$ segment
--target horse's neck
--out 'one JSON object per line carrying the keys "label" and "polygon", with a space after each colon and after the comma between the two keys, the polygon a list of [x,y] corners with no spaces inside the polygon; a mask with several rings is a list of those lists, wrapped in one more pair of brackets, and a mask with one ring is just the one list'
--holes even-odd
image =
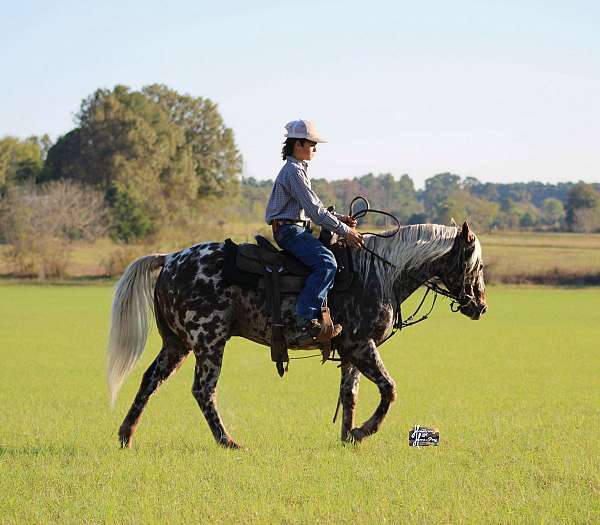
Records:
{"label": "horse's neck", "polygon": [[401,273],[396,280],[395,285],[401,304],[411,295],[425,282],[432,278],[436,275],[435,269],[435,265],[431,263],[425,263],[419,267],[408,270]]}
{"label": "horse's neck", "polygon": [[[431,239],[421,239],[423,225],[405,226],[400,231],[398,236],[391,239],[374,239],[371,246],[376,253],[380,253],[387,259],[401,267],[392,272],[389,265],[387,279],[393,276],[396,293],[401,302],[405,300],[425,282],[439,274],[440,261],[443,257],[439,251],[431,250]],[[439,225],[433,226],[449,241],[443,251],[449,251],[449,244],[453,242],[457,229]]]}

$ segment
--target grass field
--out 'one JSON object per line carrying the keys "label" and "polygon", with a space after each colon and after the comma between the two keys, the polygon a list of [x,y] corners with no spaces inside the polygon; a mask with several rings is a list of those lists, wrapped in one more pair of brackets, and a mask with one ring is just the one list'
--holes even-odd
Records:
{"label": "grass field", "polygon": [[555,283],[565,282],[572,284],[585,279],[588,283],[600,284],[600,234],[584,234],[545,232],[516,232],[504,231],[480,236],[487,268],[487,274],[496,282],[522,283],[520,282]]}
{"label": "grass field", "polygon": [[[266,349],[244,340],[230,341],[219,386],[219,404],[226,426],[245,449],[236,452],[217,448],[191,394],[193,358],[156,394],[143,417],[132,450],[119,450],[115,434],[138,386],[142,372],[159,350],[155,332],[141,361],[122,390],[114,413],[109,409],[104,380],[104,348],[112,289],[108,286],[61,286],[1,285],[0,322],[2,369],[0,395],[0,523],[405,523],[410,522],[451,523],[598,523],[600,486],[598,326],[600,321],[600,293],[594,289],[489,288],[489,313],[478,323],[450,313],[443,301],[430,320],[403,332],[382,347],[382,357],[398,385],[398,396],[380,433],[357,446],[342,446],[338,440],[339,426],[330,424],[337,397],[338,369],[311,359],[292,362],[285,380],[278,379]],[[441,434],[441,446],[416,449],[407,446],[407,433],[414,424],[438,426]],[[378,398],[375,389],[363,379],[358,408],[359,420],[369,416]]]}

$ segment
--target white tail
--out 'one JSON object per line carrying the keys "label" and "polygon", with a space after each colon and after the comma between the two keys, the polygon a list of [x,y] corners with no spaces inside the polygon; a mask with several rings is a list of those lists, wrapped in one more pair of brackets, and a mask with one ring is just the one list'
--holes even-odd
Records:
{"label": "white tail", "polygon": [[149,328],[149,323],[153,310],[153,292],[158,270],[164,265],[165,255],[146,255],[131,263],[117,283],[112,308],[111,324],[108,348],[108,365],[107,376],[112,405],[114,405],[118,392],[124,380],[141,356],[146,342]]}

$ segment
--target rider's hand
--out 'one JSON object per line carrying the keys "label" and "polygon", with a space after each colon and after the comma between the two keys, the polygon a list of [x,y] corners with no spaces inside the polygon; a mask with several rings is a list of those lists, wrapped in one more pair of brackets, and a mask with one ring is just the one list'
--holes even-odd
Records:
{"label": "rider's hand", "polygon": [[357,220],[348,215],[344,215],[338,217],[340,221],[349,226],[352,228],[355,228],[357,224]]}
{"label": "rider's hand", "polygon": [[351,228],[349,232],[346,234],[345,239],[348,244],[351,248],[359,249],[362,244],[362,235],[353,228]]}

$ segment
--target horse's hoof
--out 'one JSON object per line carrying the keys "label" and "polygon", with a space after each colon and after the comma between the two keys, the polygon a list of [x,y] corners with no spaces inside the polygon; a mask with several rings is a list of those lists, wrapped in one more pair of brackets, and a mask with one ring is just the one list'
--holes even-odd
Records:
{"label": "horse's hoof", "polygon": [[228,438],[222,439],[224,440],[219,441],[219,445],[220,445],[225,448],[228,449],[236,450],[241,449],[241,446],[235,442],[232,438],[226,437]]}
{"label": "horse's hoof", "polygon": [[350,441],[354,443],[360,443],[367,435],[365,431],[360,428],[355,428],[350,431],[350,437],[351,435]]}
{"label": "horse's hoof", "polygon": [[343,444],[350,444],[354,443],[354,438],[350,429],[346,430],[344,430],[341,435],[341,440]]}
{"label": "horse's hoof", "polygon": [[118,435],[121,449],[131,448],[132,442],[132,436],[130,432],[122,431],[124,430],[119,430],[119,434]]}

